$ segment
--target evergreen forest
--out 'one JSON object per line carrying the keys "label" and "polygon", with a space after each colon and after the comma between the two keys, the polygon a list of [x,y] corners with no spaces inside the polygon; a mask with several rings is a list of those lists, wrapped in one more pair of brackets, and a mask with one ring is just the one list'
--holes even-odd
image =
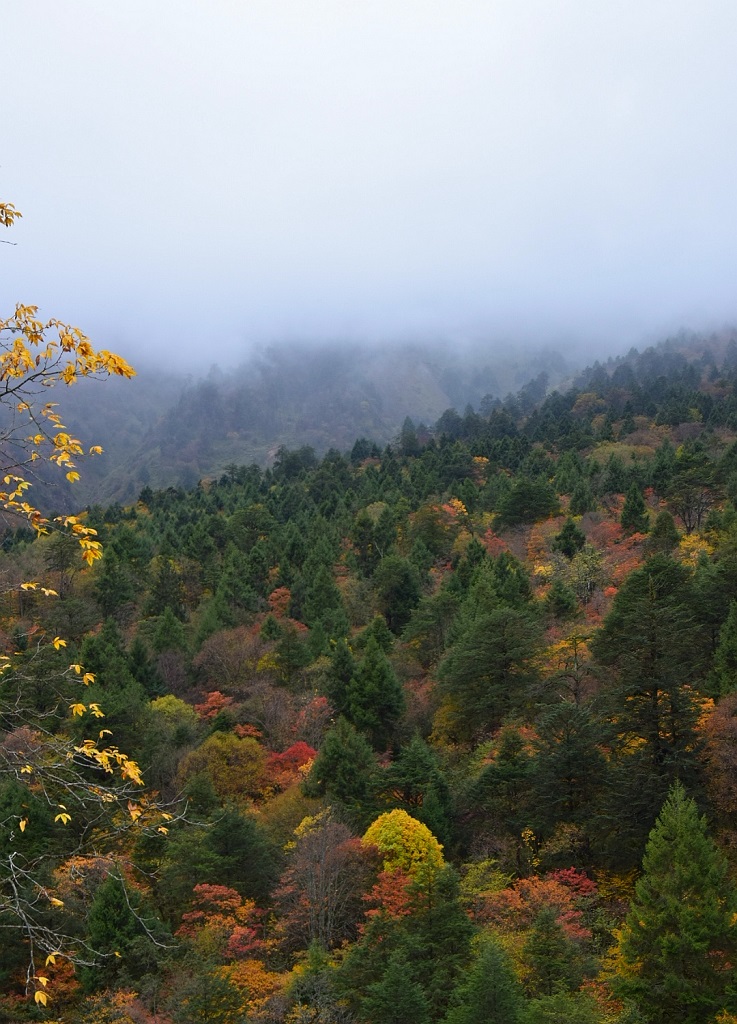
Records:
{"label": "evergreen forest", "polygon": [[587,369],[555,391],[542,382],[461,413],[449,408],[431,428],[407,419],[390,443],[360,436],[345,450],[279,446],[269,467],[235,462],[191,486],[143,487],[131,502],[93,505],[46,531],[22,494],[6,493],[0,560],[0,1020],[105,1024],[728,1024],[737,1018],[737,345],[727,336],[668,343]]}

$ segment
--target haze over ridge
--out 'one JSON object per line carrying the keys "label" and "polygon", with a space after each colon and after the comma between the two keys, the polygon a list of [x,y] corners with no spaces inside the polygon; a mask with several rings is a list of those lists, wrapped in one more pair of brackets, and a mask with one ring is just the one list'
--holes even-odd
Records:
{"label": "haze over ridge", "polygon": [[731,54],[737,9],[728,2],[683,3],[551,4],[420,3],[250,2],[103,5],[90,1],[9,0],[5,6],[4,119],[9,146],[1,167],[3,193],[26,214],[3,255],[2,300],[39,302],[44,312],[82,324],[99,342],[136,356],[236,362],[250,346],[273,340],[446,338],[447,342],[601,344],[602,350],[655,339],[682,326],[704,329],[737,319],[733,289],[737,259],[734,248],[737,68]]}

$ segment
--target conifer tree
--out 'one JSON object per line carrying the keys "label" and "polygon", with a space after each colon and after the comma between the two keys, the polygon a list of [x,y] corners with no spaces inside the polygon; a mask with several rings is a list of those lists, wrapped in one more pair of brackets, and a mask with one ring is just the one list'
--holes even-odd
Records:
{"label": "conifer tree", "polygon": [[372,635],[367,643],[365,656],[348,685],[348,714],[358,729],[366,733],[376,749],[386,749],[395,733],[397,723],[403,713],[405,705],[404,693],[397,677],[376,639]]}
{"label": "conifer tree", "polygon": [[647,541],[645,549],[648,554],[664,553],[668,554],[678,545],[680,537],[672,515],[666,510],[662,510],[657,516]]}
{"label": "conifer tree", "polygon": [[671,790],[647,844],[643,860],[643,874],[635,888],[635,898],[619,938],[618,968],[613,985],[618,996],[632,999],[652,1024],[701,1024],[714,1019],[720,1010],[736,1012],[737,994],[734,989],[734,966],[737,953],[737,893],[729,877],[727,863],[708,835],[705,817],[700,817],[694,800],[688,797],[679,783]]}
{"label": "conifer tree", "polygon": [[714,675],[717,686],[717,691],[720,696],[734,691],[737,687],[737,602],[731,601],[728,616],[719,633],[719,640],[714,659]]}
{"label": "conifer tree", "polygon": [[685,568],[664,555],[657,555],[629,575],[617,594],[602,628],[594,637],[590,648],[599,662],[614,669],[606,698],[618,738],[611,763],[608,815],[617,821],[615,849],[618,857],[626,853],[635,862],[673,780],[697,780],[700,739],[696,728],[700,707],[694,687],[703,671],[699,628],[692,611],[694,601],[690,577]]}
{"label": "conifer tree", "polygon": [[572,617],[577,609],[577,602],[575,594],[561,579],[555,577],[545,598],[545,609],[557,619],[566,619]]}
{"label": "conifer tree", "polygon": [[373,1024],[429,1024],[430,1020],[427,1000],[421,986],[412,980],[412,970],[401,948],[391,956],[386,970],[381,980],[368,987],[367,994],[362,1003],[362,1015]]}
{"label": "conifer tree", "polygon": [[517,708],[528,686],[536,680],[537,672],[533,661],[539,636],[539,625],[529,612],[501,606],[481,616],[472,623],[466,634],[452,649],[440,665],[439,676],[442,691],[450,697],[451,707],[449,717],[455,734],[462,740],[469,740],[479,732],[498,727],[505,716]]}
{"label": "conifer tree", "polygon": [[539,912],[523,950],[523,958],[530,971],[527,986],[533,996],[549,996],[561,991],[573,991],[580,983],[582,974],[579,957],[573,943],[566,935],[552,907],[546,907]]}
{"label": "conifer tree", "polygon": [[351,818],[362,821],[370,816],[370,801],[373,778],[376,767],[376,760],[368,741],[344,718],[339,718],[334,727],[326,734],[319,753],[304,785],[305,795],[314,796],[326,795],[331,802],[343,807]]}
{"label": "conifer tree", "polygon": [[445,1024],[479,1024],[486,1021],[496,1024],[517,1024],[522,1006],[522,995],[509,957],[497,939],[493,935],[482,940],[476,959],[453,994],[452,1005],[445,1018]]}
{"label": "conifer tree", "polygon": [[577,551],[581,550],[586,542],[586,537],[584,533],[572,519],[568,518],[561,530],[554,539],[552,545],[553,550],[560,551],[566,558],[570,559],[575,555]]}
{"label": "conifer tree", "polygon": [[356,670],[356,663],[349,647],[344,639],[339,639],[332,653],[330,665],[326,671],[325,680],[325,693],[333,708],[340,714],[345,715],[348,711],[348,685]]}
{"label": "conifer tree", "polygon": [[621,515],[620,522],[624,531],[628,533],[642,533],[647,532],[649,524],[644,498],[637,484],[632,484],[627,493],[625,503]]}
{"label": "conifer tree", "polygon": [[570,515],[583,515],[595,508],[596,503],[591,486],[587,480],[581,479],[575,486],[572,492],[569,508]]}

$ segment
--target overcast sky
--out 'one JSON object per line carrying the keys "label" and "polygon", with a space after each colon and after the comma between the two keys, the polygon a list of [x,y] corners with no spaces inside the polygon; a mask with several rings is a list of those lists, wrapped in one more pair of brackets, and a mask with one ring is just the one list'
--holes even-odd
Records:
{"label": "overcast sky", "polygon": [[205,362],[227,362],[252,344],[280,338],[472,338],[496,341],[643,343],[681,326],[710,327],[737,321],[737,6],[735,0],[63,0],[3,0],[2,19],[0,196],[19,206],[25,217],[0,248],[0,297],[4,311],[20,299],[78,324],[124,354],[170,353],[174,344]]}

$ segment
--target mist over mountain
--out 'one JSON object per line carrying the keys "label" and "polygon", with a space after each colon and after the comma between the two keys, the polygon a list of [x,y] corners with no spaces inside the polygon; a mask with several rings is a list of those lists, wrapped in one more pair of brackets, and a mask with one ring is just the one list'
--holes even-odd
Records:
{"label": "mist over mountain", "polygon": [[72,488],[53,479],[44,485],[44,503],[64,507],[110,500],[133,501],[142,487],[193,486],[202,478],[217,476],[228,463],[270,465],[278,449],[311,446],[320,455],[332,447],[345,452],[362,436],[382,446],[397,437],[405,417],[431,428],[446,409],[478,408],[486,399],[502,398],[542,373],[553,387],[575,368],[556,352],[460,350],[443,345],[364,346],[331,344],[303,346],[281,343],[256,353],[234,370],[213,365],[202,377],[143,366],[132,382],[108,381],[104,387],[82,384],[65,395],[66,424],[84,439],[93,438],[102,445],[106,454],[88,462],[82,480]]}
{"label": "mist over mountain", "polygon": [[66,425],[85,441],[100,442],[105,454],[87,462],[81,481],[71,486],[52,474],[36,481],[34,497],[50,510],[73,511],[88,504],[135,501],[142,488],[194,487],[199,480],[217,478],[229,464],[271,466],[280,449],[312,448],[319,457],[331,448],[346,453],[362,437],[380,446],[396,441],[407,418],[420,433],[450,431],[449,410],[487,415],[502,402],[516,416],[530,414],[552,390],[565,391],[574,385],[585,391],[589,381],[626,365],[647,376],[657,376],[680,360],[684,365],[707,354],[721,365],[733,331],[704,334],[684,332],[641,353],[617,354],[587,367],[552,350],[468,349],[437,343],[385,346],[273,344],[231,370],[214,364],[201,376],[143,366],[133,381],[84,382],[64,395]]}

